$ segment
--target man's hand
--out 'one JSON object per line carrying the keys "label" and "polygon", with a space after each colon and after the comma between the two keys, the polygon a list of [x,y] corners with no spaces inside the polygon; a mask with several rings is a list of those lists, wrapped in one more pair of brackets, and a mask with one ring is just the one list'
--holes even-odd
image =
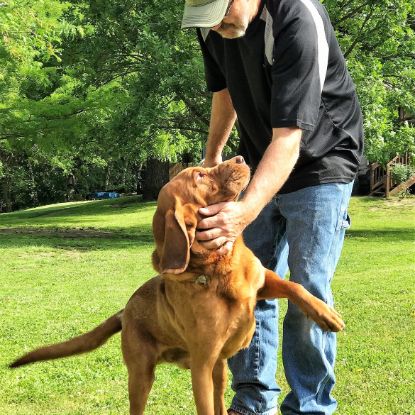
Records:
{"label": "man's hand", "polygon": [[[235,240],[242,232],[259,214],[262,209],[280,189],[290,174],[298,158],[302,134],[302,130],[298,128],[274,128],[272,140],[265,152],[248,187],[244,193],[241,201],[220,203],[199,209],[200,214],[207,217],[199,222],[196,239],[209,249],[218,249],[219,254],[224,254],[230,251]],[[216,151],[206,156],[206,166],[211,163],[215,164],[219,157],[220,152]]]}
{"label": "man's hand", "polygon": [[213,250],[217,249],[219,254],[223,255],[231,251],[233,244],[236,239],[250,222],[250,216],[249,211],[243,202],[224,202],[216,204],[203,208],[199,209],[199,213],[207,218],[200,221],[198,225],[198,231],[195,238],[205,247]]}

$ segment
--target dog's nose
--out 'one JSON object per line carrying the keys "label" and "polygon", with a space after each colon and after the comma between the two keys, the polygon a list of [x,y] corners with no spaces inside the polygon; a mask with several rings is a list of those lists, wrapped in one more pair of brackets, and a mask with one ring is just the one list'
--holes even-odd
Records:
{"label": "dog's nose", "polygon": [[237,164],[243,164],[245,162],[243,156],[236,156],[235,160]]}

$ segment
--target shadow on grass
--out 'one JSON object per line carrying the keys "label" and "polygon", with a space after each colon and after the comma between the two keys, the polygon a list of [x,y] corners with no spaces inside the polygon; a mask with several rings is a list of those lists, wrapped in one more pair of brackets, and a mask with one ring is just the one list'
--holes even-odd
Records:
{"label": "shadow on grass", "polygon": [[141,202],[141,198],[137,196],[131,196],[118,199],[89,201],[81,202],[73,202],[66,204],[53,205],[9,213],[0,214],[0,224],[22,224],[30,220],[32,224],[38,219],[46,218],[49,220],[55,217],[59,219],[60,223],[64,222],[64,217],[76,217],[95,216],[106,215],[104,216],[118,215],[121,209],[123,213],[132,213],[154,209],[156,202]]}
{"label": "shadow on grass", "polygon": [[[63,249],[97,250],[130,247],[138,247],[154,245],[151,227],[151,219],[156,202],[141,202],[141,197],[131,196],[118,199],[69,203],[42,207],[0,215],[0,247],[5,248],[31,246],[46,246]],[[126,224],[126,226],[111,226],[118,223]],[[108,220],[108,216],[114,217],[115,219]],[[94,227],[98,223],[104,226]],[[104,227],[109,223],[111,227]],[[121,220],[116,220],[118,215]]]}
{"label": "shadow on grass", "polygon": [[[43,228],[35,227],[18,227],[0,228],[0,248],[7,248],[29,246],[49,246],[53,248],[67,249],[96,250],[132,247],[153,246],[154,242],[151,225],[140,225],[140,227],[135,227],[115,229],[77,228],[59,228],[47,227]],[[366,240],[369,242],[375,240],[378,242],[381,240],[386,243],[394,241],[406,241],[411,242],[415,241],[415,230],[409,229],[372,229],[367,230],[348,230],[346,234],[346,239],[352,239],[357,238]]]}
{"label": "shadow on grass", "polygon": [[350,238],[375,239],[383,239],[387,242],[392,241],[415,241],[415,229],[401,228],[403,229],[381,229],[377,228],[375,229],[371,229],[357,230],[351,229],[346,232],[346,238]]}
{"label": "shadow on grass", "polygon": [[129,228],[128,232],[124,231],[72,228],[30,228],[26,227],[6,228],[0,229],[0,247],[4,249],[9,248],[20,248],[26,246],[48,246],[52,248],[67,249],[93,250],[114,249],[133,247],[139,248],[145,246],[154,245],[154,241],[150,225],[137,228]]}

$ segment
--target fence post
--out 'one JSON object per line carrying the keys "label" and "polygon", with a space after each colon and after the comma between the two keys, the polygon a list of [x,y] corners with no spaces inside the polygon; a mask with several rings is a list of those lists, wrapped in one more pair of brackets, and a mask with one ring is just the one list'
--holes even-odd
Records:
{"label": "fence post", "polygon": [[371,164],[370,167],[370,191],[371,193],[374,187],[375,179],[374,175],[375,177],[375,169],[373,168],[373,164]]}
{"label": "fence post", "polygon": [[388,198],[389,198],[390,187],[391,181],[391,168],[388,162],[386,170],[385,183],[385,197]]}

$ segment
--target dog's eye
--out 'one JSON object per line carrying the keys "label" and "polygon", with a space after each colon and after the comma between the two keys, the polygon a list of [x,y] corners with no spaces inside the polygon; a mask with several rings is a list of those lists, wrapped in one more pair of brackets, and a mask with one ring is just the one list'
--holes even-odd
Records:
{"label": "dog's eye", "polygon": [[205,172],[200,171],[196,173],[195,176],[196,181],[199,181],[204,179],[207,175]]}
{"label": "dog's eye", "polygon": [[194,173],[194,179],[196,183],[201,183],[205,182],[205,180],[208,176],[208,174],[206,172],[202,171],[197,171],[195,172]]}

